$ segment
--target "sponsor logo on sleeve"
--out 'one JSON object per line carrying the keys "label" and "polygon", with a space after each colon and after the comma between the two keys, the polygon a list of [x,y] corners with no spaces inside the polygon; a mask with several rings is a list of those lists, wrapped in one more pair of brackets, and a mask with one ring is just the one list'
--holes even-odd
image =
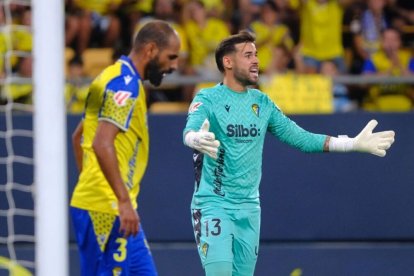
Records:
{"label": "sponsor logo on sleeve", "polygon": [[115,103],[119,106],[124,106],[127,102],[127,100],[131,97],[132,93],[128,91],[120,91],[122,90],[118,91],[113,95],[113,99]]}
{"label": "sponsor logo on sleeve", "polygon": [[193,113],[199,109],[199,107],[204,103],[200,102],[195,102],[190,105],[188,113],[191,113],[189,114]]}

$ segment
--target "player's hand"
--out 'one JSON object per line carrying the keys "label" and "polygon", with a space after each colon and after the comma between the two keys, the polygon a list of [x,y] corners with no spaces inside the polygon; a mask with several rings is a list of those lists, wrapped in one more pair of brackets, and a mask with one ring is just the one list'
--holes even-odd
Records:
{"label": "player's hand", "polygon": [[135,236],[138,234],[140,222],[140,218],[137,212],[133,207],[130,201],[128,201],[130,200],[122,202],[118,202],[118,206],[120,222],[120,226],[119,231],[120,233],[124,233],[124,238],[128,238],[131,235]]}
{"label": "player's hand", "polygon": [[353,149],[354,151],[371,153],[378,156],[383,157],[386,155],[386,151],[390,148],[394,141],[394,137],[395,135],[394,131],[386,131],[378,132],[374,133],[373,130],[378,123],[376,120],[371,120],[365,127],[353,140]]}
{"label": "player's hand", "polygon": [[209,155],[212,158],[217,159],[218,147],[220,146],[220,142],[215,139],[215,134],[209,131],[210,125],[208,119],[205,119],[199,131],[195,132],[196,131],[191,131],[187,133],[185,137],[185,141],[186,145],[205,154]]}

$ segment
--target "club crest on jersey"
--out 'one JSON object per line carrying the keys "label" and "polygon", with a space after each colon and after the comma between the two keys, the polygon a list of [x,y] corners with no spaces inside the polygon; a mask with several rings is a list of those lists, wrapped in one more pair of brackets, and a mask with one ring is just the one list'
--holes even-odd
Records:
{"label": "club crest on jersey", "polygon": [[195,102],[190,105],[188,113],[192,113],[198,110],[199,108],[203,103],[201,102]]}
{"label": "club crest on jersey", "polygon": [[203,244],[201,249],[204,256],[206,257],[207,255],[209,245],[206,243]]}
{"label": "club crest on jersey", "polygon": [[123,106],[126,105],[128,99],[131,97],[132,93],[128,91],[124,91],[120,90],[121,91],[117,91],[113,96],[113,99],[115,103],[119,106]]}
{"label": "club crest on jersey", "polygon": [[120,267],[115,267],[113,270],[113,275],[116,276],[120,276],[122,273],[122,268]]}
{"label": "club crest on jersey", "polygon": [[252,110],[255,114],[258,118],[260,114],[260,108],[258,104],[253,104],[252,106]]}

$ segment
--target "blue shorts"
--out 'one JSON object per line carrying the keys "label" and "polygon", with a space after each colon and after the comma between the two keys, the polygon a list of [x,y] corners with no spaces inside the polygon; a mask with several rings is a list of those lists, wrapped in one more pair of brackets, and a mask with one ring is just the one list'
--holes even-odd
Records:
{"label": "blue shorts", "polygon": [[131,236],[125,240],[119,230],[120,224],[119,217],[111,214],[89,211],[73,207],[71,207],[71,214],[76,236],[79,251],[81,267],[81,275],[86,276],[96,275],[103,276],[114,276],[112,275],[126,276],[139,275],[150,276],[157,275],[156,269],[153,260],[142,226],[140,226],[140,231],[135,237]]}

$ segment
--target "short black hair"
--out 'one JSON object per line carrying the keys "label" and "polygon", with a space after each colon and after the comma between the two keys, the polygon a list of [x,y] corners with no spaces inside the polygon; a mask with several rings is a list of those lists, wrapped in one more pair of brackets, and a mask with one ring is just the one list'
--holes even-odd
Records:
{"label": "short black hair", "polygon": [[135,38],[133,47],[136,51],[140,49],[145,45],[153,41],[160,49],[166,48],[169,44],[170,39],[171,35],[176,34],[175,30],[171,26],[170,24],[164,21],[160,20],[152,20],[144,25],[137,34]]}
{"label": "short black hair", "polygon": [[224,72],[223,57],[228,54],[231,53],[236,52],[236,48],[235,45],[241,43],[250,42],[254,43],[255,41],[255,35],[247,30],[243,30],[238,33],[239,34],[232,35],[222,41],[221,42],[216,49],[215,54],[216,63],[219,71],[223,73]]}

